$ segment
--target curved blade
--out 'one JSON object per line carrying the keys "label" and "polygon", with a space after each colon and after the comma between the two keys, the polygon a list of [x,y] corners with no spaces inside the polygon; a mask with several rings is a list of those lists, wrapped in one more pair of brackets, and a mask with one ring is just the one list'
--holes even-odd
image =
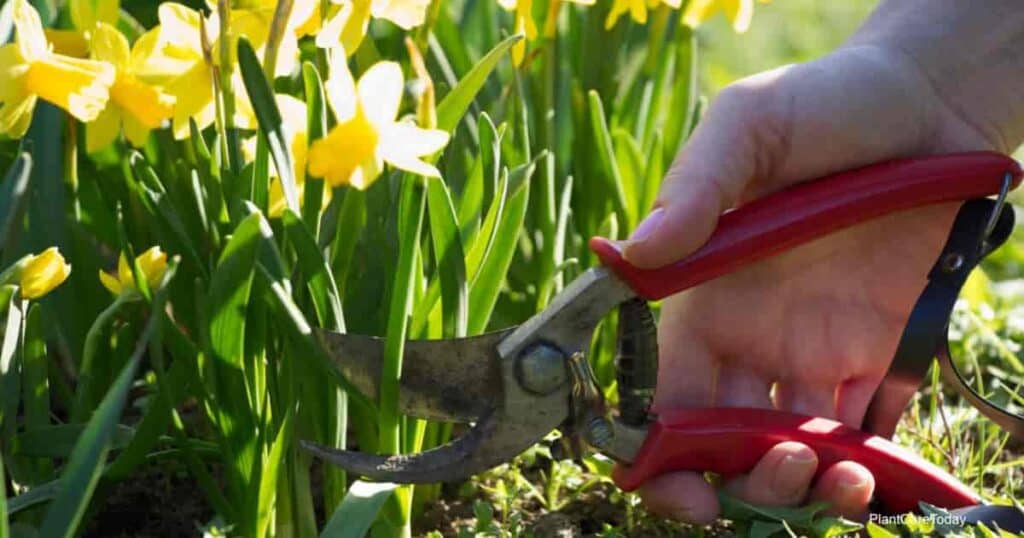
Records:
{"label": "curved blade", "polygon": [[376,480],[400,483],[429,483],[459,480],[509,461],[527,449],[563,422],[568,415],[569,384],[565,384],[547,396],[528,395],[516,386],[507,391],[504,407],[486,414],[467,432],[448,444],[424,452],[404,455],[382,456],[354,451],[332,449],[305,441],[300,442],[303,447],[319,457],[350,472]]}
{"label": "curved blade", "polygon": [[[500,359],[496,349],[497,345],[513,328],[473,337],[441,340],[409,340],[405,344],[399,394],[399,406],[403,413],[421,418],[451,422],[469,422],[476,421],[498,407],[504,391]],[[321,329],[314,329],[325,349],[349,381],[369,398],[377,400],[384,345],[384,338],[334,332]]]}

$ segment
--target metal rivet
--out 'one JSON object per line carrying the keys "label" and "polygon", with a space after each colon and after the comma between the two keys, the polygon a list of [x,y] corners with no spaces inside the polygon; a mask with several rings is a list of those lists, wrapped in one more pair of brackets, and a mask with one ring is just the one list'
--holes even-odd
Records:
{"label": "metal rivet", "polygon": [[536,394],[548,394],[559,388],[567,381],[568,375],[565,362],[565,355],[555,347],[542,343],[530,347],[519,356],[516,366],[516,371],[519,381],[523,388]]}
{"label": "metal rivet", "polygon": [[943,258],[941,266],[943,271],[948,273],[952,273],[960,269],[964,263],[964,257],[958,253],[950,253]]}
{"label": "metal rivet", "polygon": [[585,436],[588,443],[598,449],[608,446],[614,439],[615,435],[609,420],[605,417],[601,416],[595,416],[587,423]]}

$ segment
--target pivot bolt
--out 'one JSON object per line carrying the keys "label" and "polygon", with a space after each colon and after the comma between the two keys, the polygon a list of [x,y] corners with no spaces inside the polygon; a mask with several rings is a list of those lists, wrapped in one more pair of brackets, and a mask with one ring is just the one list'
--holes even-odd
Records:
{"label": "pivot bolt", "polygon": [[543,395],[552,393],[564,384],[567,380],[567,375],[565,355],[558,349],[548,344],[540,343],[528,348],[520,354],[516,363],[516,373],[521,386],[525,389],[535,394]]}
{"label": "pivot bolt", "polygon": [[585,436],[589,444],[598,449],[603,449],[611,444],[615,436],[611,423],[606,417],[598,415],[590,419],[585,426]]}

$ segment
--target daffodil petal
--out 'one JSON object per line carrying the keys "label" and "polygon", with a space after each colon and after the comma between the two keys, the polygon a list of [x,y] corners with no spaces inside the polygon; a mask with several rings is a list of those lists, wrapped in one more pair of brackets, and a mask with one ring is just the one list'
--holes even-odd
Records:
{"label": "daffodil petal", "polygon": [[18,99],[25,95],[23,79],[29,67],[18,46],[14,43],[0,46],[0,103]]}
{"label": "daffodil petal", "polygon": [[120,295],[123,289],[119,280],[113,276],[101,270],[99,273],[99,279],[103,287],[115,295]]}
{"label": "daffodil petal", "polygon": [[375,63],[358,80],[358,92],[360,101],[368,119],[371,123],[379,126],[391,123],[395,120],[400,105],[404,84],[401,68],[396,62],[384,62]]}
{"label": "daffodil petal", "polygon": [[133,117],[125,114],[122,118],[122,127],[125,138],[135,147],[140,147],[146,144],[151,129],[141,123]]}
{"label": "daffodil petal", "polygon": [[426,177],[440,177],[440,173],[436,167],[408,154],[401,154],[397,155],[393,155],[385,161],[394,167]]}
{"label": "daffodil petal", "polygon": [[440,151],[449,141],[449,134],[445,131],[433,129],[424,129],[413,124],[404,122],[400,122],[391,125],[383,133],[381,147],[389,156],[398,153],[415,156],[429,155]]}
{"label": "daffodil petal", "polygon": [[165,2],[159,5],[158,16],[160,23],[160,36],[165,46],[171,46],[174,50],[196,53],[201,58],[202,44],[200,30],[200,22],[201,16],[198,12],[178,3],[172,2]]}
{"label": "daffodil petal", "polygon": [[723,7],[730,21],[735,32],[739,33],[743,33],[749,29],[753,14],[754,8],[753,0],[726,0]]}
{"label": "daffodil petal", "polygon": [[382,18],[391,21],[403,29],[408,30],[423,24],[426,17],[426,12],[431,0],[375,0],[372,4],[372,13],[374,17]]}
{"label": "daffodil petal", "polygon": [[18,98],[6,101],[0,106],[0,132],[12,138],[21,138],[26,132],[31,122],[32,115],[37,99],[36,95],[23,95]]}
{"label": "daffodil petal", "polygon": [[64,30],[46,29],[45,32],[46,37],[54,52],[65,55],[78,58],[88,58],[90,46],[83,32],[76,30]]}
{"label": "daffodil petal", "polygon": [[355,83],[347,64],[347,58],[344,50],[339,47],[335,47],[328,51],[329,77],[325,83],[325,93],[337,120],[340,122],[352,117],[356,113],[357,100]]}
{"label": "daffodil petal", "polygon": [[25,0],[14,0],[14,6],[12,12],[13,21],[17,34],[17,42],[23,56],[31,62],[49,55],[49,47],[38,12]]}
{"label": "daffodil petal", "polygon": [[115,28],[107,24],[100,24],[92,31],[91,42],[91,58],[108,62],[121,71],[128,66],[130,59],[130,47],[127,39]]}
{"label": "daffodil petal", "polygon": [[79,59],[52,54],[45,58],[33,61],[26,75],[25,86],[27,93],[32,93],[64,109],[77,119],[84,122],[92,121],[105,108],[109,95],[109,88],[114,80],[114,68],[106,62]]}
{"label": "daffodil petal", "polygon": [[690,0],[687,4],[686,8],[683,13],[683,23],[692,28],[697,28],[714,13],[718,6],[717,3],[721,0]]}
{"label": "daffodil petal", "polygon": [[89,153],[93,153],[106,148],[115,141],[120,130],[121,116],[116,107],[108,105],[93,121],[86,125],[86,148]]}

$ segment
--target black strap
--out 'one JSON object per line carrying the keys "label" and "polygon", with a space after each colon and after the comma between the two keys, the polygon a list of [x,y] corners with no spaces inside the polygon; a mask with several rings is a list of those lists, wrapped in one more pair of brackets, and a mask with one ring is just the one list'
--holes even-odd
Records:
{"label": "black strap", "polygon": [[[917,389],[936,356],[939,360],[944,380],[952,386],[985,416],[1015,436],[1024,438],[1024,418],[993,405],[975,391],[960,374],[951,359],[948,342],[948,326],[954,305],[969,274],[983,258],[1006,241],[1014,228],[1014,213],[1012,207],[986,199],[967,201],[960,209],[943,250],[929,274],[929,281],[914,307],[902,335],[893,360],[869,407],[864,424],[865,429],[887,437],[892,435],[904,404]],[[978,505],[952,511],[954,515],[962,517],[969,523],[995,524],[1010,532],[1024,532],[1024,513],[1014,507]]]}
{"label": "black strap", "polygon": [[[954,305],[969,274],[986,255],[1005,242],[1014,226],[1014,214],[1011,207],[985,198],[964,203],[955,219],[947,242],[928,276],[928,283],[911,312],[888,372],[876,392],[865,417],[864,429],[886,437],[891,436],[905,404],[920,385],[934,358],[938,355],[943,365],[943,371],[952,370],[948,355],[947,329]],[[975,403],[981,398],[954,372],[951,383],[989,418],[992,405]],[[1015,434],[1024,430],[1024,420],[1017,419],[1018,427],[1006,428]],[[993,212],[999,210],[1000,214],[992,227]]]}

